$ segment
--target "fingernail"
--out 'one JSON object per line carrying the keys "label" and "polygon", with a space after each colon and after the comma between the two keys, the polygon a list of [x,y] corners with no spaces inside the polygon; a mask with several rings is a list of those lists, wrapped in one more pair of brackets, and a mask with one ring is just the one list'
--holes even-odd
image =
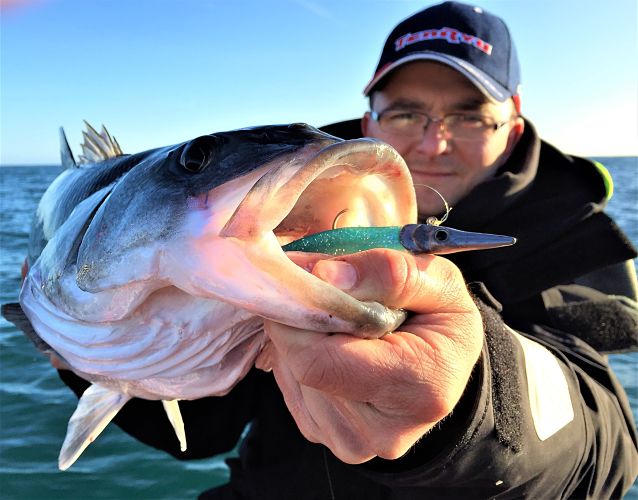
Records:
{"label": "fingernail", "polygon": [[357,273],[355,267],[344,261],[330,260],[324,260],[316,263],[313,270],[313,274],[330,284],[344,291],[353,288],[357,281]]}

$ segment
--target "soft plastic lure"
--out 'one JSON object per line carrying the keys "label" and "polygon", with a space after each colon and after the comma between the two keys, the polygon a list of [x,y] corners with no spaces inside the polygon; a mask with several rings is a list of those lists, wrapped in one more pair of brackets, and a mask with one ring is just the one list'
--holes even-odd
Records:
{"label": "soft plastic lure", "polygon": [[402,227],[398,226],[380,227],[343,227],[309,235],[283,246],[284,251],[298,251],[328,254],[337,256],[354,253],[375,248],[386,248],[398,250],[407,250],[414,253],[443,254],[474,250],[495,248],[512,245],[517,241],[514,237],[484,233],[468,232],[428,223],[424,224],[409,224]]}

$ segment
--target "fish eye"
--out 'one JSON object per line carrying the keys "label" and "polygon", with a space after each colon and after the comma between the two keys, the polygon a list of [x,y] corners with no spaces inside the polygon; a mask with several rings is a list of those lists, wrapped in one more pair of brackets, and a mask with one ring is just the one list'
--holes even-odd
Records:
{"label": "fish eye", "polygon": [[187,144],[181,154],[179,163],[187,172],[196,173],[202,171],[209,165],[213,157],[218,144],[217,138],[213,135],[202,136],[193,140]]}
{"label": "fish eye", "polygon": [[180,161],[181,165],[189,172],[198,172],[202,170],[205,166],[207,162],[207,158],[205,152],[198,148],[195,152],[195,148],[190,148],[188,151],[188,155],[182,154]]}

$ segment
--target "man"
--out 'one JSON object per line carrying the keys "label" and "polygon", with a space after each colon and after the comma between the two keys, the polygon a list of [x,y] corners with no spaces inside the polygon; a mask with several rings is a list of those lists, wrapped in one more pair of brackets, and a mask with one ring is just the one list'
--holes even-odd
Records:
{"label": "man", "polygon": [[[521,497],[618,497],[632,485],[638,470],[635,427],[626,397],[601,353],[635,348],[638,336],[633,267],[627,265],[637,254],[624,235],[602,211],[607,195],[602,174],[592,162],[563,155],[538,138],[532,126],[520,116],[518,61],[509,33],[502,20],[471,6],[449,2],[421,11],[398,25],[387,40],[378,67],[366,90],[372,109],[361,119],[324,128],[345,138],[363,134],[389,142],[403,155],[415,179],[420,217],[442,214],[443,204],[434,187],[453,207],[447,223],[454,228],[514,235],[520,241],[512,248],[454,255],[449,259],[378,250],[333,259],[314,255],[304,262],[316,275],[360,299],[377,301],[412,312],[400,329],[378,340],[361,340],[345,335],[305,331],[269,322],[265,326],[270,341],[249,374],[227,396],[182,403],[189,444],[188,456],[181,455],[157,403],[138,400],[130,402],[115,420],[128,432],[183,459],[206,456],[232,449],[248,421],[252,424],[241,445],[240,458],[230,460],[231,484],[203,493],[202,498],[314,498]],[[80,390],[67,372],[60,373]]]}

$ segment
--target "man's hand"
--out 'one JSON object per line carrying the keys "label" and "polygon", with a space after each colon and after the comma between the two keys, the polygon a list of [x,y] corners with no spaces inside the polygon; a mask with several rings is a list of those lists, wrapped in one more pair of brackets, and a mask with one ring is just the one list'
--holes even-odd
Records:
{"label": "man's hand", "polygon": [[340,288],[360,300],[380,302],[389,307],[405,309],[413,313],[397,331],[375,340],[361,339],[345,334],[330,334],[298,329],[268,321],[265,330],[270,340],[257,360],[257,368],[272,369],[290,411],[303,435],[310,441],[324,444],[341,460],[348,463],[360,463],[377,456],[388,459],[399,458],[439,421],[449,414],[460,398],[480,353],[483,340],[482,319],[468,292],[460,271],[449,260],[432,256],[418,256],[387,250],[374,250],[333,259],[313,261],[309,256],[298,256],[299,263],[322,279]]}

